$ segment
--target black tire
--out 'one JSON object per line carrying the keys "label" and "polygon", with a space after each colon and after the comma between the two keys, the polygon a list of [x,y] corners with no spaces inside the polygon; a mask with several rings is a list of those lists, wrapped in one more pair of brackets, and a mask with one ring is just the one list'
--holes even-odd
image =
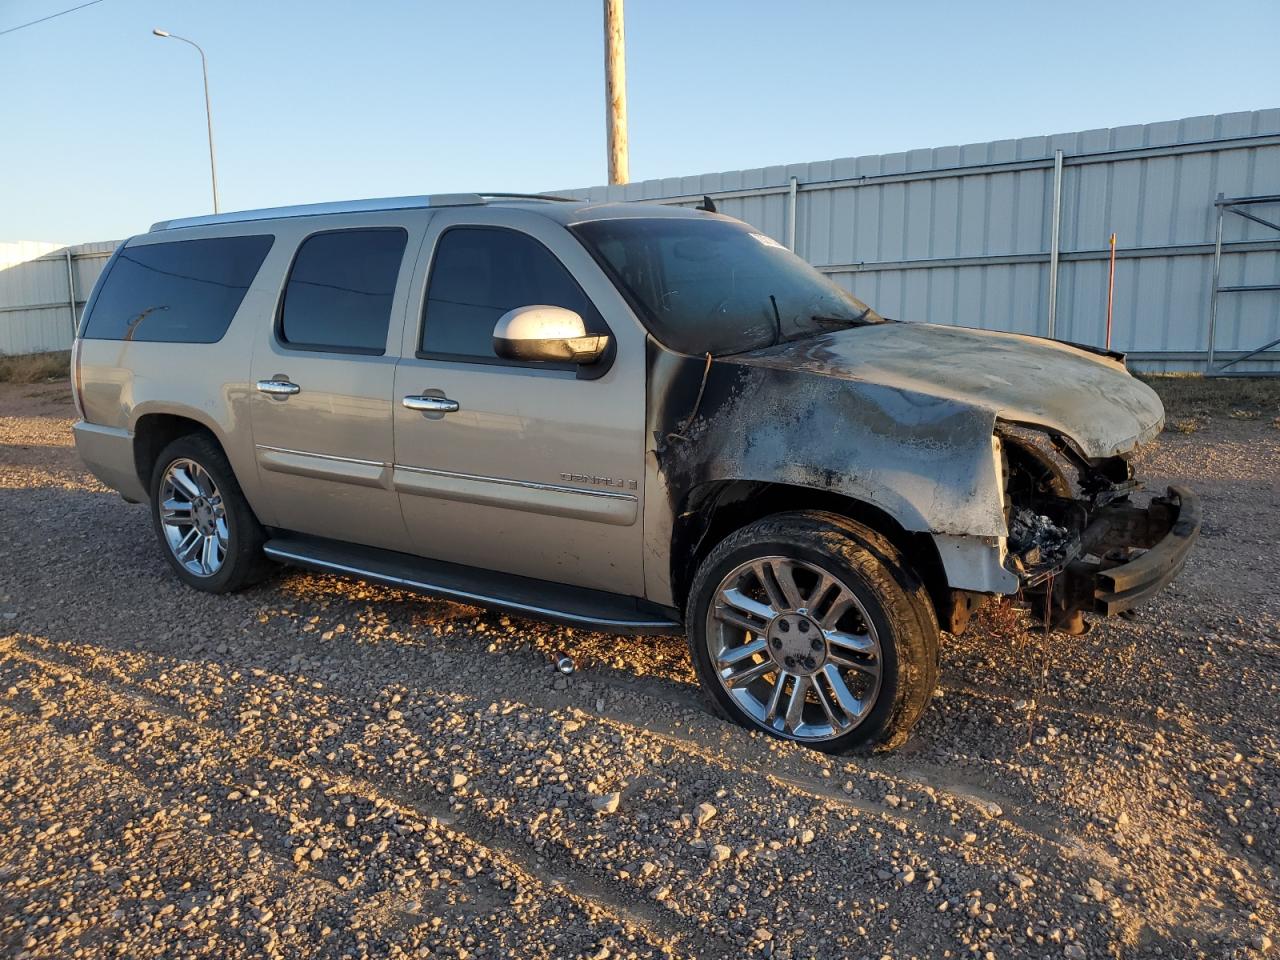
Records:
{"label": "black tire", "polygon": [[[265,578],[272,568],[262,552],[265,534],[247,501],[225,455],[215,440],[206,433],[194,433],[179,437],[164,448],[154,463],[150,480],[150,502],[154,528],[163,554],[179,578],[189,586],[209,593],[227,593],[242,589]],[[226,546],[220,566],[212,575],[198,575],[185,567],[171,547],[162,522],[161,487],[170,466],[180,460],[192,461],[205,471],[216,486],[224,512],[227,531]]]}
{"label": "black tire", "polygon": [[[905,562],[899,551],[881,534],[837,514],[807,511],[772,515],[740,529],[718,544],[700,565],[691,588],[686,613],[686,630],[697,674],[717,713],[730,721],[827,752],[837,753],[868,745],[892,750],[905,742],[931,700],[938,678],[939,628],[934,608],[920,579]],[[840,719],[854,724],[850,730],[831,724],[831,735],[819,738],[798,737],[769,725],[746,710],[730,695],[713,663],[712,645],[721,642],[709,629],[708,614],[723,581],[747,565],[767,557],[797,560],[796,572],[817,577],[823,572],[836,578],[855,597],[861,608],[853,613],[879,643],[877,688],[859,701],[871,704],[856,722],[841,714]],[[831,685],[821,679],[821,668],[810,677],[810,692],[801,695],[802,711],[837,702]],[[770,626],[767,631],[744,633],[744,637],[767,639],[765,651],[744,662],[751,668],[781,655],[782,636],[774,632],[787,626]],[[776,679],[783,671],[779,663],[779,673],[768,673],[752,683],[777,684],[780,695],[786,681]],[[821,682],[825,692],[811,691]],[[826,650],[843,653],[829,644]]]}

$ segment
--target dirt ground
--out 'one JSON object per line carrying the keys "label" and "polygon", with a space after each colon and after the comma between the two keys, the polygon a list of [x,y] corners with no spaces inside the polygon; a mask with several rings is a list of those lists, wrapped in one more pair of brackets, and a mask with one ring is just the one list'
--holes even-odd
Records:
{"label": "dirt ground", "polygon": [[[1029,633],[1019,612],[996,607],[962,638],[945,637],[941,690],[911,742],[897,754],[830,758],[716,721],[696,691],[682,638],[628,639],[548,626],[327,576],[290,572],[240,595],[213,598],[182,587],[162,561],[145,507],[126,505],[85,473],[71,445],[67,384],[0,386],[0,955],[19,957],[744,957],[1254,957],[1278,949],[1280,917],[1280,434],[1272,411],[1253,420],[1206,414],[1186,432],[1169,431],[1140,461],[1153,486],[1181,480],[1202,493],[1206,518],[1201,540],[1181,578],[1136,617],[1101,624],[1083,638]],[[550,665],[558,650],[575,657],[578,672],[565,678]]]}

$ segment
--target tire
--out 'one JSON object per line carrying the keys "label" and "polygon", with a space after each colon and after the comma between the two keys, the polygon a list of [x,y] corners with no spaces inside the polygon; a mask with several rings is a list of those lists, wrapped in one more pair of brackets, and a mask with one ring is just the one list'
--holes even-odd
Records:
{"label": "tire", "polygon": [[[163,553],[178,577],[191,587],[213,594],[237,591],[264,578],[271,569],[261,550],[266,537],[242,492],[229,463],[219,445],[208,434],[198,433],[181,436],[164,448],[153,466],[150,483],[150,497],[153,525]],[[203,544],[193,552],[182,548],[189,538],[199,534]],[[202,545],[214,539],[213,553],[206,553]]]}
{"label": "tire", "polygon": [[[876,532],[837,514],[806,511],[773,515],[741,528],[715,547],[700,566],[692,584],[686,612],[687,635],[696,672],[717,713],[738,724],[833,754],[868,745],[892,750],[905,742],[931,700],[938,677],[939,625],[924,586],[889,540]],[[831,677],[832,670],[845,687],[842,695]]]}

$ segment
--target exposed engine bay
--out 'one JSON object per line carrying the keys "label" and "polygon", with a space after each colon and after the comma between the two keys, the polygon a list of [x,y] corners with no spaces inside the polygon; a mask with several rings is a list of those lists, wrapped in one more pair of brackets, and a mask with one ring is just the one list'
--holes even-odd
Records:
{"label": "exposed engine bay", "polygon": [[1199,530],[1199,503],[1191,492],[1172,487],[1165,496],[1141,497],[1142,483],[1135,478],[1128,455],[1088,461],[1065,436],[1002,422],[997,430],[1002,441],[1008,555],[1007,566],[1021,579],[1020,597],[1047,627],[1077,634],[1088,629],[1082,613],[1113,614],[1132,608],[1156,591],[1179,571]]}

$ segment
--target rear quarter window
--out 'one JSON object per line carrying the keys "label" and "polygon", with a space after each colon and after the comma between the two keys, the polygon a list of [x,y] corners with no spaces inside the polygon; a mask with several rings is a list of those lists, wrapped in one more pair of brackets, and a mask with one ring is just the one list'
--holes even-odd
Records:
{"label": "rear quarter window", "polygon": [[275,239],[271,234],[187,240],[128,246],[118,251],[85,323],[82,336],[88,339],[204,343],[215,343],[223,337]]}

